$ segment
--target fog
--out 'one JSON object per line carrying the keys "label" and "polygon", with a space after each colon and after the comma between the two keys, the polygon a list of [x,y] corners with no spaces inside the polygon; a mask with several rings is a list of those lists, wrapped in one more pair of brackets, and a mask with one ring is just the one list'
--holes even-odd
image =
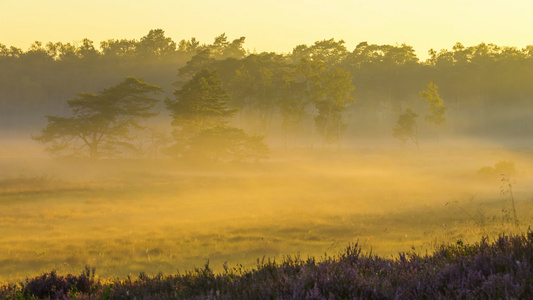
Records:
{"label": "fog", "polygon": [[[104,160],[52,159],[42,154],[42,148],[30,140],[8,140],[0,154],[0,223],[1,247],[0,279],[9,281],[52,269],[64,272],[77,272],[87,264],[95,267],[101,277],[134,275],[142,271],[151,274],[189,270],[195,266],[203,266],[208,259],[213,270],[222,270],[222,265],[252,267],[263,257],[280,260],[285,255],[316,256],[335,255],[349,243],[358,241],[365,251],[388,257],[401,251],[432,252],[440,243],[475,242],[485,235],[496,237],[499,233],[524,230],[531,221],[533,189],[526,184],[532,179],[531,148],[494,144],[468,139],[449,139],[425,144],[420,151],[385,141],[369,140],[360,143],[361,147],[345,147],[341,149],[273,149],[269,159],[254,163],[201,164],[168,159]],[[509,174],[520,227],[513,226],[508,195],[499,193],[502,187],[501,174],[479,171],[484,167],[492,167],[500,161],[512,162],[516,168]]]}
{"label": "fog", "polygon": [[532,176],[533,90],[531,84],[533,61],[531,46],[521,49],[482,43],[468,48],[458,43],[451,49],[432,53],[430,58],[421,62],[410,45],[379,45],[360,42],[354,50],[333,39],[297,46],[288,54],[245,51],[243,37],[231,40],[223,33],[210,44],[201,44],[194,38],[176,43],[157,28],[138,40],[109,40],[97,46],[88,39],[76,44],[36,43],[26,51],[0,44],[0,246],[0,281],[12,282],[50,270],[78,273],[88,264],[102,277],[181,272],[209,263],[218,272],[226,262],[229,267],[254,267],[260,258],[281,260],[286,255],[323,257],[336,255],[350,243],[357,242],[365,252],[393,258],[402,250],[428,254],[443,245],[474,242],[506,233],[524,232],[531,223],[533,201]]}

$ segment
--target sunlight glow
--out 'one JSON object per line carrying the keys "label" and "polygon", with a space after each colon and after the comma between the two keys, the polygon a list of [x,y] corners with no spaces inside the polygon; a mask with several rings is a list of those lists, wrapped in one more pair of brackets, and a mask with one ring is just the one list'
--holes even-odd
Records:
{"label": "sunlight glow", "polygon": [[43,1],[31,0],[23,1],[5,0],[0,3],[0,26],[5,29],[0,32],[0,43],[25,49],[37,39],[43,42],[54,41],[72,42],[88,38],[98,43],[103,40],[124,38],[139,39],[151,29],[161,28],[176,41],[195,37],[203,43],[211,43],[214,37],[224,32],[231,38],[246,37],[245,47],[250,50],[262,51],[289,52],[298,44],[311,44],[315,41],[332,38],[345,40],[350,51],[361,41],[380,44],[407,44],[416,48],[418,57],[425,58],[430,47],[438,50],[445,48],[449,49],[458,41],[467,46],[484,42],[507,46],[522,47],[532,43],[533,37],[531,30],[533,19],[526,14],[533,9],[533,3],[528,1],[462,1],[458,0],[434,2],[415,0],[399,1],[389,0],[385,1],[311,0],[284,1],[278,0],[257,2],[240,0],[218,1],[209,0],[199,1],[135,1],[115,0],[107,1],[61,0]]}

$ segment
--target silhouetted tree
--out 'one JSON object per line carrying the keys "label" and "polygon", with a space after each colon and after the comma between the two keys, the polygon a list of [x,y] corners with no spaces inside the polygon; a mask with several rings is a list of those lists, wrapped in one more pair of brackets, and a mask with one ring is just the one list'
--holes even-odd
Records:
{"label": "silhouetted tree", "polygon": [[400,115],[394,128],[393,129],[393,137],[400,139],[404,143],[410,139],[416,146],[419,150],[418,134],[418,130],[416,120],[419,114],[414,113],[409,107],[404,113]]}
{"label": "silhouetted tree", "polygon": [[426,90],[420,92],[420,96],[429,104],[428,111],[430,112],[426,115],[425,119],[429,122],[434,124],[438,126],[445,124],[446,120],[444,115],[447,108],[443,106],[443,101],[438,94],[438,87],[435,83],[431,82],[428,85]]}
{"label": "silhouetted tree", "polygon": [[156,29],[154,30],[150,30],[148,34],[142,38],[137,44],[136,49],[137,54],[143,58],[156,58],[160,59],[166,57],[176,54],[176,44],[170,37],[165,37],[165,32],[161,29]]}
{"label": "silhouetted tree", "polygon": [[213,44],[209,45],[208,47],[211,51],[215,58],[220,60],[228,58],[242,59],[245,56],[246,52],[243,47],[244,42],[246,37],[241,37],[232,41],[233,42],[228,42],[227,37],[225,33],[215,37]]}
{"label": "silhouetted tree", "polygon": [[227,119],[235,114],[236,110],[228,107],[230,96],[229,92],[223,87],[217,72],[206,69],[202,69],[180,88],[174,92],[176,100],[166,99],[165,103],[173,118],[172,125],[177,127],[174,134],[177,143],[169,149],[173,154],[211,160],[221,160],[225,161],[240,160],[251,157],[260,158],[266,154],[266,146],[263,142],[263,137],[248,136],[242,129],[226,126]]}
{"label": "silhouetted tree", "polygon": [[203,69],[207,68],[214,62],[214,58],[212,56],[211,50],[207,48],[200,48],[197,52],[186,64],[185,66],[181,67],[178,71],[178,80],[174,84],[175,86],[180,87],[187,82],[192,79],[194,75],[198,73]]}
{"label": "silhouetted tree", "polygon": [[[0,44],[0,127],[6,129],[35,127],[42,114],[55,114],[65,108],[64,103],[80,91],[99,91],[131,75],[156,83],[171,91],[177,69],[180,81],[174,86],[180,88],[203,68],[216,69],[222,84],[232,95],[231,105],[239,108],[239,121],[255,133],[268,134],[275,131],[278,119],[285,133],[298,127],[302,110],[307,110],[307,115],[316,115],[328,128],[342,118],[324,120],[323,113],[319,118],[317,111],[319,106],[329,111],[327,105],[305,105],[309,103],[316,104],[317,92],[327,79],[323,75],[337,67],[348,72],[357,88],[349,94],[358,101],[350,123],[358,126],[362,132],[389,130],[400,112],[413,101],[421,100],[419,93],[429,81],[439,82],[438,96],[445,100],[444,105],[429,106],[426,120],[440,126],[452,118],[469,118],[456,130],[466,130],[470,133],[485,131],[488,126],[505,123],[509,126],[500,126],[495,130],[489,130],[490,134],[517,132],[526,133],[533,130],[530,120],[533,115],[533,86],[530,81],[533,76],[533,45],[521,48],[482,43],[470,46],[457,43],[450,49],[430,52],[430,59],[419,61],[412,47],[407,45],[380,45],[361,42],[350,53],[342,40],[322,40],[310,45],[299,45],[289,54],[266,53],[250,54],[243,48],[245,37],[231,40],[224,34],[217,36],[211,44],[202,44],[194,38],[176,43],[164,35],[163,29],[154,29],[138,39],[111,39],[96,45],[87,39],[72,43],[54,42],[42,43],[36,42],[26,50]],[[337,140],[338,130],[329,134],[328,142]],[[510,111],[515,117],[509,119]]]}
{"label": "silhouetted tree", "polygon": [[323,138],[323,146],[326,143],[339,142],[342,131],[346,128],[345,124],[342,122],[343,114],[346,109],[348,104],[356,101],[351,95],[351,92],[354,88],[351,75],[346,71],[338,67],[329,67],[320,60],[307,60],[303,59],[300,65],[300,71],[305,79],[310,100],[314,103],[316,110],[316,114],[314,118],[316,127],[318,132]]}
{"label": "silhouetted tree", "polygon": [[303,133],[303,122],[308,115],[306,109],[310,102],[309,97],[306,97],[306,88],[305,81],[297,75],[294,71],[283,77],[284,81],[280,89],[282,93],[277,105],[279,108],[281,119],[281,126],[285,134],[285,143],[287,147],[289,135],[293,134],[293,139],[298,135]]}
{"label": "silhouetted tree", "polygon": [[50,144],[48,150],[55,154],[60,154],[66,150],[73,155],[87,155],[92,158],[115,155],[118,147],[133,147],[128,142],[131,138],[130,129],[141,129],[140,121],[156,115],[152,110],[158,100],[147,96],[163,90],[159,87],[133,77],[128,77],[122,82],[96,94],[90,93],[79,93],[77,98],[68,100],[68,106],[72,112],[72,116],[68,117],[48,116],[48,123],[39,136],[34,136],[33,139],[44,144]]}
{"label": "silhouetted tree", "polygon": [[241,114],[246,114],[251,118],[250,123],[255,125],[255,131],[262,135],[266,134],[274,114],[277,102],[280,100],[285,79],[286,76],[290,76],[288,70],[290,70],[284,57],[273,53],[263,53],[259,54],[252,54],[242,60],[239,67],[234,72],[234,74],[229,83],[233,98],[233,103],[241,109]]}
{"label": "silhouetted tree", "polygon": [[291,58],[293,62],[297,63],[302,60],[307,60],[316,61],[324,63],[329,66],[338,64],[344,60],[348,53],[343,40],[336,41],[332,39],[315,42],[312,46],[303,45],[299,45],[294,48],[291,54]]}
{"label": "silhouetted tree", "polygon": [[184,53],[192,53],[196,52],[200,45],[200,42],[193,37],[189,40],[181,40],[178,45],[178,51]]}
{"label": "silhouetted tree", "polygon": [[171,113],[173,120],[171,124],[177,127],[173,134],[179,139],[189,138],[197,134],[201,131],[205,129],[226,124],[228,118],[235,114],[236,109],[231,109],[227,106],[230,99],[230,94],[222,85],[216,70],[202,69],[180,88],[174,91],[175,100],[166,99],[165,102],[167,108]]}

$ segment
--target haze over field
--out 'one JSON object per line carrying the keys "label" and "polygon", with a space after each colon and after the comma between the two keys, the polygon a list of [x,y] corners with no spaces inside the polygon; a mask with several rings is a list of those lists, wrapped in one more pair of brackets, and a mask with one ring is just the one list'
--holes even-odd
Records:
{"label": "haze over field", "polygon": [[390,258],[401,251],[431,252],[443,243],[460,244],[527,229],[533,218],[533,143],[533,84],[533,22],[527,15],[533,5],[525,1],[449,1],[438,5],[425,1],[271,1],[263,3],[240,1],[7,1],[0,2],[0,32],[0,281],[12,281],[52,269],[74,273],[91,264],[102,277],[187,270],[211,260],[213,270],[222,270],[224,264],[251,267],[263,256],[279,259],[298,253],[303,257],[336,254],[350,242],[358,241],[364,250]]}
{"label": "haze over field", "polygon": [[[483,234],[494,238],[501,231],[516,232],[532,222],[533,190],[526,184],[532,180],[531,150],[515,152],[491,145],[462,141],[451,146],[434,145],[419,152],[396,148],[351,149],[340,151],[312,152],[272,152],[272,160],[257,164],[210,166],[187,165],[167,161],[116,161],[86,162],[40,160],[2,151],[0,189],[0,232],[2,236],[0,278],[10,281],[53,269],[62,273],[79,271],[87,264],[94,266],[101,277],[135,275],[142,271],[152,275],[161,271],[167,274],[202,266],[208,258],[214,271],[221,271],[224,261],[231,267],[240,264],[246,267],[254,267],[258,258],[266,257],[279,260],[288,255],[323,257],[324,253],[336,256],[348,243],[358,241],[364,250],[386,257],[394,257],[401,251],[432,252],[440,243],[477,242]],[[490,166],[502,158],[512,160],[517,166],[511,178],[520,227],[515,229],[507,195],[499,194],[502,187],[499,174],[478,172],[484,166]]]}

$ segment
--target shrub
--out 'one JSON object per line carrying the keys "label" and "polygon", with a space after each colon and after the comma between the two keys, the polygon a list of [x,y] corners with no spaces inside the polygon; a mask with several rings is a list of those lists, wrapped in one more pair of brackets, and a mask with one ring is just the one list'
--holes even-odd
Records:
{"label": "shrub", "polygon": [[60,276],[54,271],[27,281],[26,286],[9,285],[0,287],[0,297],[12,299],[29,298],[58,298],[69,299],[72,295],[77,299],[269,299],[487,299],[533,299],[533,234],[530,230],[526,235],[501,236],[490,244],[486,238],[475,244],[467,245],[460,242],[453,245],[443,245],[431,255],[420,255],[414,252],[402,253],[395,259],[387,259],[362,253],[358,244],[351,245],[336,257],[327,257],[318,262],[312,257],[305,259],[288,256],[280,263],[269,260],[258,261],[257,269],[227,268],[220,274],[215,274],[210,268],[208,263],[202,268],[197,268],[184,274],[168,275],[158,274],[152,277],[142,272],[135,280],[130,276],[125,280],[117,280],[103,284],[95,282],[88,269],[80,276]]}
{"label": "shrub", "polygon": [[478,174],[484,176],[499,176],[503,174],[504,174],[508,176],[516,172],[515,166],[514,162],[510,161],[500,161],[494,165],[494,167],[487,166],[483,167],[478,170]]}

